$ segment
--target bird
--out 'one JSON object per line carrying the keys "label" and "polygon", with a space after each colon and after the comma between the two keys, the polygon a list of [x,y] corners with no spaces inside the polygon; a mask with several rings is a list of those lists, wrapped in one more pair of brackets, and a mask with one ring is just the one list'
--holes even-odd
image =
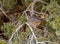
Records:
{"label": "bird", "polygon": [[25,15],[25,19],[26,18],[28,23],[33,27],[36,28],[40,26],[45,18],[46,18],[46,15],[41,15],[34,13],[31,15],[31,11],[26,11],[24,15]]}
{"label": "bird", "polygon": [[27,21],[30,25],[31,26],[35,28],[41,24],[41,19],[39,19],[36,15],[32,15],[32,16],[27,15],[26,17]]}

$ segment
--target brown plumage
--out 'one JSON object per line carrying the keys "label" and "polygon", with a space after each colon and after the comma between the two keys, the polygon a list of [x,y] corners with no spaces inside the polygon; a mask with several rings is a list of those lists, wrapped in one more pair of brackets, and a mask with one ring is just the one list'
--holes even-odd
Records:
{"label": "brown plumage", "polygon": [[31,16],[27,15],[29,16],[26,16],[27,21],[31,26],[35,28],[41,24],[41,19],[40,19],[36,16],[35,15]]}

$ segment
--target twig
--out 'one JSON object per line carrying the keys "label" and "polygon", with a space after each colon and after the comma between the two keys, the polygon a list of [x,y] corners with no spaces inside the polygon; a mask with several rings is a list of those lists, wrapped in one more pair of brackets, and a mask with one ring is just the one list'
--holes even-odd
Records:
{"label": "twig", "polygon": [[[36,44],[37,44],[38,40],[37,42],[37,38],[31,26],[29,26],[31,25],[26,22],[26,24],[30,29],[32,33],[32,35],[35,39],[36,40]],[[33,38],[32,37],[32,39],[33,39]]]}
{"label": "twig", "polygon": [[28,15],[26,13],[26,11],[30,11],[31,12],[31,16],[35,13],[33,12],[37,12],[34,10],[34,6],[36,2],[38,2],[43,3],[47,5],[47,3],[41,0],[34,0],[26,9],[26,10],[22,12],[26,14],[24,15]]}
{"label": "twig", "polygon": [[48,5],[48,3],[47,3],[42,0],[36,0],[36,1],[41,3],[45,5]]}
{"label": "twig", "polygon": [[0,9],[4,15],[12,21],[12,19],[6,14],[2,8],[0,8]]}
{"label": "twig", "polygon": [[20,25],[12,35],[8,42],[10,42],[15,34],[17,31],[18,33],[18,30],[25,24],[21,24],[23,25]]}
{"label": "twig", "polygon": [[29,26],[31,25],[26,22],[26,24],[30,29],[34,37],[36,38],[36,36],[31,26]]}
{"label": "twig", "polygon": [[54,43],[56,42],[48,41],[44,41],[40,42],[36,42],[39,43],[44,43],[47,42]]}

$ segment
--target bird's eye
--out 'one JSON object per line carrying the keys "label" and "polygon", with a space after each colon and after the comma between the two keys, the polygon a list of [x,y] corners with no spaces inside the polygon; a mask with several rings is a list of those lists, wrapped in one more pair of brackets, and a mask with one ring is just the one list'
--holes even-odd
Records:
{"label": "bird's eye", "polygon": [[41,16],[38,17],[41,18]]}

